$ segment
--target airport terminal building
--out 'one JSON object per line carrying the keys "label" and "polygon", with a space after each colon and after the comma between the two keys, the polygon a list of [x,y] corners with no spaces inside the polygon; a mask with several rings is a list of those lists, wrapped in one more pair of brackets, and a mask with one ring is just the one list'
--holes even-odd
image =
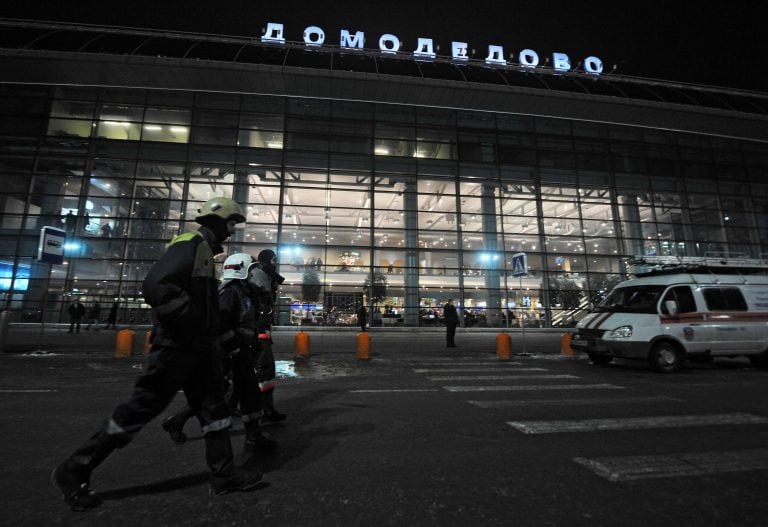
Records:
{"label": "airport terminal building", "polygon": [[[699,257],[731,260],[768,258],[768,94],[625,77],[615,73],[569,70],[471,58],[441,57],[381,49],[362,49],[310,41],[296,42],[0,19],[0,300],[15,320],[65,321],[67,305],[77,296],[88,307],[99,301],[103,317],[117,301],[123,323],[147,323],[150,315],[141,292],[142,279],[174,235],[193,228],[199,204],[216,195],[232,197],[247,210],[247,224],[229,240],[228,253],[277,249],[282,284],[280,325],[353,325],[356,306],[365,303],[378,326],[439,325],[445,300],[453,298],[468,326],[570,326],[613,284],[626,277],[628,260],[641,256]],[[42,230],[46,225],[66,232],[62,265],[37,260]]]}

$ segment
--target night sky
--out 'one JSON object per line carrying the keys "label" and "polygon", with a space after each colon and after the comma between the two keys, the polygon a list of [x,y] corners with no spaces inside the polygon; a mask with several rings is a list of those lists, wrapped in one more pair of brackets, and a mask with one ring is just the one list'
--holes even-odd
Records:
{"label": "night sky", "polygon": [[270,2],[238,0],[196,1],[126,0],[121,2],[85,0],[30,2],[2,2],[0,17],[66,21],[104,25],[163,29],[229,35],[259,37],[267,22],[279,22],[285,25],[287,41],[301,41],[304,27],[312,25],[320,26],[326,33],[326,43],[338,45],[340,29],[366,32],[366,48],[377,48],[379,36],[384,33],[396,34],[403,43],[401,51],[414,51],[418,37],[432,38],[440,46],[439,55],[450,55],[451,40],[464,41],[477,50],[475,59],[485,59],[488,44],[502,45],[507,55],[530,47],[543,59],[555,51],[569,54],[573,64],[590,55],[599,56],[608,72],[615,64],[617,74],[762,91],[768,92],[765,69],[768,46],[765,24],[768,19],[768,2],[760,0],[733,0],[729,2],[657,0],[621,1],[590,0],[586,2],[543,0],[514,0],[450,2],[431,1],[379,0],[375,2],[338,0],[332,2],[284,0]]}

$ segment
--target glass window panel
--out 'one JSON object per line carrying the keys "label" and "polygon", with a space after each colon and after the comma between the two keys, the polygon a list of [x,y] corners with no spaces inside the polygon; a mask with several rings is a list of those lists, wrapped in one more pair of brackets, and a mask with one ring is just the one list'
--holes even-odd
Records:
{"label": "glass window panel", "polygon": [[48,121],[47,135],[56,136],[63,136],[67,137],[71,136],[78,137],[90,137],[93,125],[93,121],[88,120],[68,119],[63,119],[53,118]]}
{"label": "glass window panel", "polygon": [[263,130],[254,130],[248,129],[239,131],[238,145],[242,147],[267,148],[270,149],[282,149],[284,145],[283,134],[282,132]]}
{"label": "glass window panel", "polygon": [[51,117],[76,118],[88,119],[89,121],[93,119],[95,108],[95,102],[89,101],[70,101],[54,100],[51,104]]}
{"label": "glass window panel", "polygon": [[244,129],[263,130],[282,131],[284,126],[284,116],[275,114],[262,114],[242,113],[240,117],[240,128]]}
{"label": "glass window panel", "polygon": [[187,158],[187,148],[184,146],[170,145],[166,145],[148,142],[142,142],[139,155],[141,159],[153,159],[171,161],[185,161]]}
{"label": "glass window panel", "polygon": [[179,125],[189,125],[191,114],[189,110],[180,108],[147,107],[145,115],[145,121],[148,123],[168,124]]}
{"label": "glass window panel", "polygon": [[180,125],[156,124],[144,124],[142,128],[142,140],[147,141],[167,142],[176,143],[186,143],[189,139],[189,127]]}
{"label": "glass window panel", "polygon": [[192,143],[228,146],[236,145],[237,137],[237,130],[234,128],[217,128],[197,126],[193,128]]}
{"label": "glass window panel", "polygon": [[123,123],[124,122],[139,122],[143,120],[144,107],[124,104],[116,104],[106,103],[101,106],[99,114],[99,120],[102,121]]}
{"label": "glass window panel", "polygon": [[127,121],[107,120],[102,120],[98,121],[96,132],[97,137],[116,140],[129,140],[136,141],[140,139],[142,129],[141,124]]}

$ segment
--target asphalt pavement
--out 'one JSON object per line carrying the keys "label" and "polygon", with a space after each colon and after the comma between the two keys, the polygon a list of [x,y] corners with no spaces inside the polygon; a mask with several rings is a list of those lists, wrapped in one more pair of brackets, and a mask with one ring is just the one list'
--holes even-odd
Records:
{"label": "asphalt pavement", "polygon": [[[768,459],[768,374],[741,358],[689,365],[676,375],[657,375],[643,361],[596,367],[583,356],[563,357],[559,345],[562,331],[526,331],[524,354],[522,330],[511,330],[512,354],[508,361],[496,356],[497,330],[459,329],[456,348],[446,348],[443,331],[372,329],[370,361],[356,358],[357,328],[309,331],[310,357],[296,359],[294,345],[297,328],[274,331],[278,369],[277,408],[289,416],[284,423],[264,426],[264,432],[281,445],[275,454],[244,454],[242,423],[236,419],[230,432],[238,466],[264,471],[264,481],[252,492],[209,497],[203,442],[197,422],[187,423],[188,443],[175,446],[155,418],[128,446],[113,453],[92,475],[93,488],[105,499],[102,507],[83,513],[71,512],[49,481],[51,470],[97,429],[115,406],[126,399],[146,360],[140,349],[124,358],[115,357],[116,330],[67,334],[67,328],[55,328],[39,347],[34,329],[11,326],[8,341],[15,350],[0,354],[0,413],[3,417],[0,464],[4,469],[0,525],[165,526],[269,525],[274,526],[606,526],[765,526],[768,510],[764,496]],[[165,413],[172,412],[185,402],[180,394]],[[137,347],[146,330],[135,327]]]}
{"label": "asphalt pavement", "polygon": [[[103,325],[93,326],[88,330],[86,325],[82,325],[79,333],[69,333],[69,324],[51,324],[17,323],[9,325],[2,348],[4,352],[18,353],[29,352],[60,352],[75,351],[105,353],[116,352],[118,332],[126,330],[133,333],[131,350],[133,354],[138,355],[144,352],[149,326],[119,326],[115,329],[105,329]],[[516,354],[525,353],[542,354],[561,353],[560,339],[566,330],[535,328],[458,328],[456,338],[457,352],[485,354],[496,352],[496,338],[501,333],[507,333],[511,339],[511,353]],[[437,353],[445,350],[445,328],[394,328],[369,328],[372,354]],[[310,354],[355,353],[357,334],[361,331],[356,327],[275,327],[272,333],[276,351],[291,354],[295,349],[295,335],[303,331],[309,336]]]}

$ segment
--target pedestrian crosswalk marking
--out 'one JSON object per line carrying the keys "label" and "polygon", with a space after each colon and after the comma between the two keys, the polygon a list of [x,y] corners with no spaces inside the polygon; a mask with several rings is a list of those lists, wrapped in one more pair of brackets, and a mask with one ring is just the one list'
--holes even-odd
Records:
{"label": "pedestrian crosswalk marking", "polygon": [[57,392],[57,390],[47,389],[1,389],[0,393],[44,393]]}
{"label": "pedestrian crosswalk marking", "polygon": [[750,414],[738,413],[701,415],[680,415],[624,418],[572,420],[542,421],[509,421],[508,424],[517,430],[526,434],[534,434],[601,431],[614,430],[631,430],[661,428],[678,428],[694,426],[734,425],[747,424],[768,424],[768,419]]}
{"label": "pedestrian crosswalk marking", "polygon": [[508,369],[513,372],[530,371],[547,371],[546,368],[533,367],[529,368],[502,368],[501,370],[498,368],[466,368],[424,368],[412,369],[416,373],[433,373],[456,372],[494,372],[503,371]]}
{"label": "pedestrian crosswalk marking", "polygon": [[577,457],[572,460],[589,469],[601,477],[614,482],[630,481],[655,478],[694,476],[728,472],[740,472],[754,470],[768,470],[768,449],[749,449],[732,451],[687,453],[673,454],[587,458]]}
{"label": "pedestrian crosswalk marking", "polygon": [[350,390],[349,393],[384,393],[401,392],[405,393],[416,392],[435,392],[439,389],[359,389],[357,390]]}
{"label": "pedestrian crosswalk marking", "polygon": [[473,400],[468,401],[469,403],[482,408],[496,408],[526,406],[565,406],[619,404],[639,403],[662,402],[684,402],[684,399],[665,396],[638,396],[636,397],[583,398],[531,399],[524,400],[516,399],[483,401]]}
{"label": "pedestrian crosswalk marking", "polygon": [[461,381],[484,380],[509,380],[532,379],[537,379],[541,380],[548,379],[577,379],[577,376],[566,374],[546,374],[542,375],[538,374],[527,374],[519,375],[514,374],[510,375],[487,375],[465,376],[447,376],[427,377],[428,380],[433,381]]}
{"label": "pedestrian crosswalk marking", "polygon": [[465,392],[486,391],[490,392],[495,391],[528,391],[551,390],[566,390],[589,389],[624,389],[624,387],[605,383],[599,383],[597,384],[573,384],[551,385],[503,385],[481,386],[443,386],[444,389],[451,392]]}
{"label": "pedestrian crosswalk marking", "polygon": [[451,366],[475,366],[479,367],[498,366],[502,367],[511,366],[519,366],[523,364],[522,362],[493,360],[481,361],[474,361],[470,362],[464,361],[460,362],[454,361],[437,361],[433,362],[415,361],[398,361],[398,363],[415,367],[422,366],[426,367]]}

